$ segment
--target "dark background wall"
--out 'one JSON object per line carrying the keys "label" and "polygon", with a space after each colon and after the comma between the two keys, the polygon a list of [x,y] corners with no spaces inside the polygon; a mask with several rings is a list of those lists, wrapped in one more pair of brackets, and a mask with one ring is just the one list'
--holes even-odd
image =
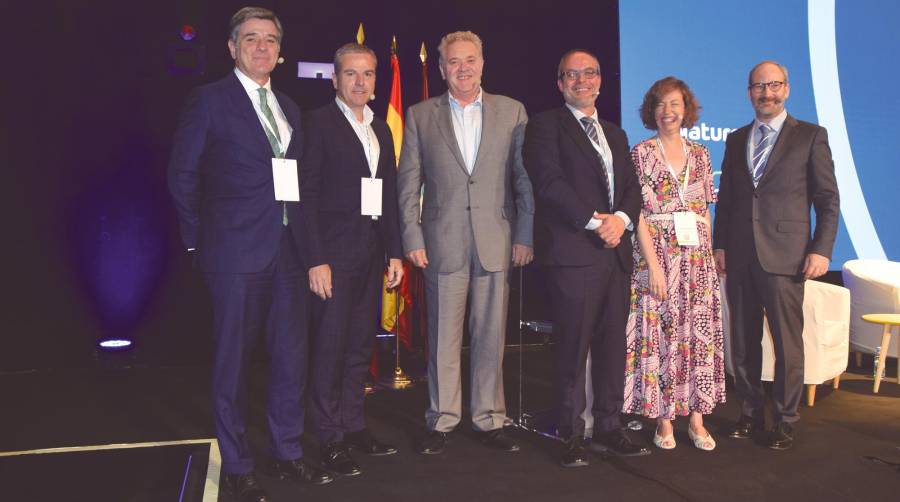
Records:
{"label": "dark background wall", "polygon": [[[104,335],[127,335],[138,342],[137,356],[145,364],[183,364],[207,359],[209,310],[202,284],[182,250],[166,187],[165,172],[171,138],[183,99],[192,87],[223,77],[233,66],[226,49],[228,19],[244,2],[197,0],[45,2],[19,9],[11,18],[28,21],[14,24],[11,37],[21,43],[21,50],[9,46],[1,93],[7,103],[0,154],[7,175],[0,198],[4,231],[3,258],[0,371],[94,365],[94,343]],[[494,2],[483,0],[378,2],[262,1],[257,4],[274,9],[286,29],[282,52],[286,62],[274,71],[273,83],[308,110],[334,98],[330,82],[295,79],[296,61],[330,61],[337,46],[354,39],[359,22],[364,22],[366,41],[379,55],[377,98],[371,105],[376,114],[384,117],[390,85],[390,35],[397,35],[405,107],[421,100],[420,44],[427,44],[431,95],[446,91],[437,68],[437,43],[446,32],[468,28],[481,35],[485,44],[484,89],[521,100],[531,114],[562,104],[554,76],[561,53],[578,46],[599,54],[605,78],[598,104],[601,116],[618,123],[620,110],[617,1],[609,0]],[[172,72],[172,62],[198,61],[204,72],[198,74]],[[183,42],[177,34],[185,22],[197,28],[197,38]],[[526,298],[526,309],[541,309],[539,300]]]}

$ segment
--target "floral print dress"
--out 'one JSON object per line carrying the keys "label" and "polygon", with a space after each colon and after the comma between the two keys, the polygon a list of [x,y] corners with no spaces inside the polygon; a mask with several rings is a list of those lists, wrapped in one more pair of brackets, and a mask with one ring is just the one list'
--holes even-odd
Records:
{"label": "floral print dress", "polygon": [[642,213],[646,221],[654,250],[667,284],[667,300],[656,300],[650,293],[648,268],[635,241],[633,258],[635,265],[631,280],[630,308],[626,331],[626,379],[623,411],[655,418],[673,419],[695,411],[709,415],[717,403],[725,402],[724,347],[720,289],[711,248],[711,229],[704,223],[697,222],[700,245],[687,247],[678,245],[671,216],[651,216],[688,210],[705,217],[715,198],[709,152],[705,146],[685,140],[690,177],[683,204],[678,192],[679,185],[683,186],[686,169],[682,170],[677,181],[662,159],[654,137],[637,144],[631,152],[642,192]]}

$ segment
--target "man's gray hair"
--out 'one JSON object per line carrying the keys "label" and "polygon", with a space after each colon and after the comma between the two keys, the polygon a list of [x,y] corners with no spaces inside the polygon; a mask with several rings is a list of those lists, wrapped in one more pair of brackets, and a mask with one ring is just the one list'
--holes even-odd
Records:
{"label": "man's gray hair", "polygon": [[340,61],[343,56],[349,54],[367,54],[371,56],[377,67],[377,57],[374,51],[366,45],[364,45],[352,42],[344,45],[337,49],[334,55],[334,71],[336,74],[340,72]]}
{"label": "man's gray hair", "polygon": [[278,41],[280,45],[283,35],[283,31],[281,23],[275,14],[271,10],[259,7],[248,6],[240,9],[231,17],[230,25],[231,39],[233,43],[237,44],[239,35],[240,27],[243,23],[250,19],[256,19],[269,20],[274,23],[278,33]]}
{"label": "man's gray hair", "polygon": [[463,41],[472,43],[476,46],[479,53],[483,58],[483,45],[479,36],[471,31],[457,31],[445,35],[441,40],[438,47],[439,57],[439,64],[443,64],[445,61],[445,57],[447,49],[452,43]]}
{"label": "man's gray hair", "polygon": [[748,75],[748,86],[753,84],[752,77],[753,73],[759,68],[764,65],[769,64],[777,66],[782,72],[784,76],[784,82],[787,83],[789,82],[788,73],[788,69],[783,65],[773,60],[764,60],[753,67],[750,71]]}

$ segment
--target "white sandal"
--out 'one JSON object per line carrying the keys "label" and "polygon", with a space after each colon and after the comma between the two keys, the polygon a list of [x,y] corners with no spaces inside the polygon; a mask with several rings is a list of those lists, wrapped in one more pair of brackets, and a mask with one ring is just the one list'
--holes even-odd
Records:
{"label": "white sandal", "polygon": [[696,448],[706,451],[711,451],[715,449],[716,443],[709,432],[707,430],[707,435],[704,437],[697,435],[689,426],[688,431],[688,435],[691,440]]}
{"label": "white sandal", "polygon": [[653,441],[654,445],[659,448],[665,450],[670,450],[676,448],[676,444],[673,433],[665,436],[659,436],[658,427],[655,431]]}

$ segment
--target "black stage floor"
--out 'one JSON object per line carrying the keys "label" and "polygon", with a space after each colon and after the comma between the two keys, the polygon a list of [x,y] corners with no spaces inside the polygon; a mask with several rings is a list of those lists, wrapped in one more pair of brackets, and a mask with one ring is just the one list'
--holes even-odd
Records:
{"label": "black stage floor", "polygon": [[[514,455],[487,450],[472,438],[465,421],[441,456],[423,456],[413,453],[412,440],[421,433],[427,391],[424,382],[407,391],[381,391],[367,397],[367,414],[371,430],[401,449],[397,455],[379,458],[358,457],[364,472],[360,477],[338,479],[331,485],[308,487],[261,477],[274,499],[281,501],[531,501],[587,500],[792,501],[896,501],[900,490],[900,387],[892,378],[882,383],[880,394],[872,395],[871,366],[846,374],[839,390],[820,385],[815,406],[803,409],[795,448],[777,453],[751,441],[729,440],[717,432],[738,414],[733,401],[719,407],[707,422],[719,445],[711,454],[693,448],[687,437],[684,418],[676,424],[677,449],[666,453],[655,448],[649,457],[597,460],[588,468],[564,469],[557,465],[560,442],[524,430],[512,430],[523,449]],[[0,374],[0,396],[4,396],[0,425],[0,501],[168,501],[215,500],[216,482],[205,482],[211,445],[202,441],[213,437],[208,391],[208,366],[155,368],[135,367],[124,369],[81,369]],[[524,349],[524,411],[545,409],[552,401],[550,354],[545,346]],[[252,370],[250,436],[260,458],[265,458],[264,400],[265,368],[263,363]],[[519,349],[507,349],[506,391],[512,419],[519,415]],[[653,424],[648,420],[641,432],[632,433],[648,443]],[[317,448],[307,439],[307,457],[317,459]],[[91,447],[44,452],[40,449]]]}

